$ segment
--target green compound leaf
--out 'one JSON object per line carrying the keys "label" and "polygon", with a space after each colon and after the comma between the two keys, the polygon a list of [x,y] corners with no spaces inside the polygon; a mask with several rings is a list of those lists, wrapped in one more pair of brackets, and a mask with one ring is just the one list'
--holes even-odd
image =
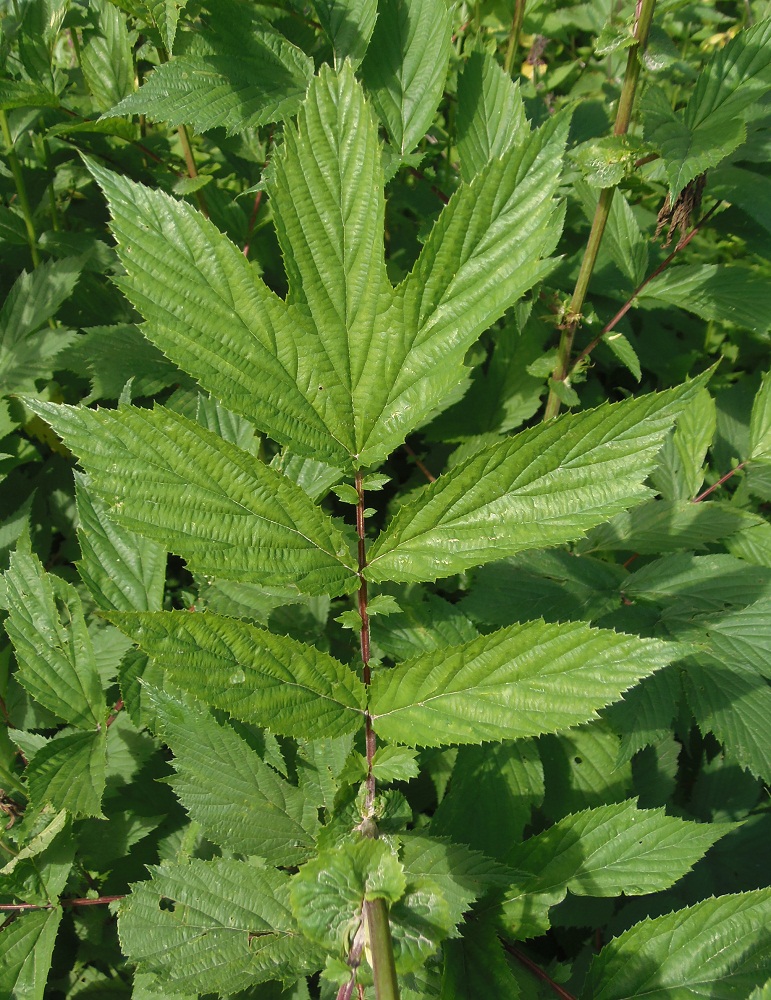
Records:
{"label": "green compound leaf", "polygon": [[695,824],[665,814],[664,808],[643,810],[637,808],[634,800],[582,811],[566,817],[549,829],[517,846],[509,854],[507,861],[516,869],[532,873],[529,878],[515,878],[516,888],[508,893],[504,905],[504,921],[522,938],[541,935],[549,928],[548,909],[565,898],[568,890],[579,896],[643,895],[667,889],[689,871],[714,843],[734,827],[727,824]]}
{"label": "green compound leaf", "polygon": [[467,372],[462,362],[471,343],[550,268],[544,260],[554,249],[563,220],[554,203],[568,121],[558,115],[504,159],[491,162],[469,185],[462,185],[441,215],[411,274],[395,291],[387,281],[384,258],[383,178],[376,124],[348,63],[337,75],[325,66],[311,85],[296,126],[286,128],[283,147],[273,163],[268,188],[289,281],[289,296],[284,303],[259,279],[241,251],[191,207],[92,166],[109,200],[119,255],[128,273],[119,284],[147,320],[146,336],[223,403],[296,452],[344,468],[378,464],[454,390]]}
{"label": "green compound leaf", "polygon": [[173,126],[187,123],[200,133],[216,127],[225,127],[231,134],[271,122],[280,121],[294,113],[301,101],[313,72],[312,60],[243,5],[216,0],[214,16],[195,35],[187,51],[158,66],[139,90],[125,98],[102,117],[141,114],[153,121],[164,121]]}
{"label": "green compound leaf", "polygon": [[210,714],[199,711],[163,692],[149,688],[147,693],[150,704],[156,714],[158,731],[174,752],[173,765],[178,775],[169,782],[192,819],[199,823],[204,834],[215,844],[246,855],[258,855],[274,865],[290,866],[306,861],[312,851],[318,820],[317,807],[308,801],[301,791],[280,776],[228,726],[218,724]]}
{"label": "green compound leaf", "polygon": [[718,49],[699,77],[687,105],[682,111],[674,112],[664,91],[658,87],[650,87],[643,100],[645,138],[659,149],[665,162],[672,199],[696,176],[720,162],[745,139],[745,113],[751,104],[761,99],[771,87],[771,20],[766,20],[739,34],[722,49]]}
{"label": "green compound leaf", "polygon": [[62,913],[60,906],[47,910],[35,911],[23,915],[4,928],[0,937],[0,995],[25,1000],[43,1000],[56,936]]}
{"label": "green compound leaf", "polygon": [[309,739],[341,736],[355,731],[362,725],[366,690],[351,669],[325,653],[287,636],[275,635],[245,622],[214,615],[184,612],[111,614],[108,619],[137,643],[143,651],[156,659],[170,680],[203,701],[228,712],[235,718],[260,725],[280,734]]}
{"label": "green compound leaf", "polygon": [[703,383],[697,379],[678,388],[602,406],[539,425],[482,450],[423,490],[416,500],[403,506],[371,548],[366,576],[373,581],[426,581],[445,576],[528,549],[569,542],[651,494],[643,481],[655,466],[657,453],[682,406]]}
{"label": "green compound leaf", "polygon": [[528,133],[529,129],[519,88],[490,55],[481,51],[472,51],[458,79],[458,108],[456,120],[458,153],[463,180],[469,181],[492,159],[501,156]]}
{"label": "green compound leaf", "polygon": [[743,1000],[754,988],[766,982],[771,961],[771,888],[708,899],[689,907],[658,918],[644,920],[610,942],[592,962],[581,994],[582,1000],[629,1000],[643,996],[648,1000],[695,1000],[706,997],[719,997],[725,1000]]}
{"label": "green compound leaf", "polygon": [[160,610],[163,596],[167,553],[159,543],[118,526],[107,516],[106,505],[93,495],[86,484],[85,477],[76,473],[75,477],[78,518],[78,537],[82,558],[77,564],[79,575],[102,610]]}
{"label": "green compound leaf", "polygon": [[392,904],[404,894],[406,883],[403,867],[394,848],[385,841],[363,837],[355,842],[346,842],[324,851],[315,859],[307,863],[292,880],[290,899],[294,915],[304,934],[316,943],[341,957],[347,955],[354,935],[362,919],[362,905],[365,900],[383,899]]}
{"label": "green compound leaf", "polygon": [[365,84],[392,143],[402,156],[408,154],[426,133],[432,121],[443,90],[451,49],[451,19],[444,0],[379,0],[378,18],[362,71]]}
{"label": "green compound leaf", "polygon": [[677,655],[675,646],[589,627],[581,623],[551,624],[539,621],[508,627],[459,646],[416,657],[393,669],[377,670],[373,679],[370,708],[379,737],[412,746],[436,746],[512,739],[559,731],[595,718],[597,710],[613,702],[636,681],[669,663]]}
{"label": "green compound leaf", "polygon": [[152,410],[124,407],[118,410],[90,410],[28,400],[29,407],[49,422],[79,457],[88,474],[88,487],[108,508],[109,516],[119,525],[160,542],[186,559],[191,570],[203,575],[271,585],[292,585],[306,593],[347,593],[355,588],[358,580],[345,542],[327,515],[315,506],[304,491],[284,476],[197,423],[161,406]]}
{"label": "green compound leaf", "polygon": [[250,863],[223,859],[208,861],[193,859],[184,864],[165,864],[151,869],[152,879],[137,886],[120,908],[119,931],[122,947],[129,960],[138,963],[140,972],[155,973],[176,992],[231,994],[261,982],[278,979],[292,981],[323,966],[323,957],[300,935],[289,906],[289,876],[275,869],[261,868]]}
{"label": "green compound leaf", "polygon": [[106,731],[96,732],[70,732],[47,742],[33,757],[25,771],[32,801],[38,807],[48,803],[58,810],[65,809],[74,816],[104,818],[101,808],[101,803],[106,781]]}
{"label": "green compound leaf", "polygon": [[90,635],[87,629],[80,599],[74,587],[60,578],[45,572],[37,556],[27,551],[18,550],[12,554],[10,566],[4,577],[6,588],[4,602],[10,614],[4,626],[13,645],[19,667],[17,677],[29,694],[58,718],[83,729],[95,729],[106,720],[107,708]]}

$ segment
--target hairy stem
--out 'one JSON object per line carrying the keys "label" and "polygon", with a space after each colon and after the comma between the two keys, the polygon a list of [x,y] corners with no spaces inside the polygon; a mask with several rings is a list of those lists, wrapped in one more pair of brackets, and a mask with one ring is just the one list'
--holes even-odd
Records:
{"label": "hairy stem", "polygon": [[34,226],[32,213],[27,193],[21,165],[15,150],[5,109],[0,111],[0,127],[5,145],[7,158],[14,180],[17,195],[22,212],[33,265],[36,269],[40,263],[37,242],[37,237]]}
{"label": "hairy stem", "polygon": [[[574,338],[578,327],[590,279],[594,268],[612,203],[615,188],[605,188],[601,192],[573,294],[562,327],[558,352],[558,359],[552,377],[554,382],[565,382],[571,370],[571,357]],[[637,15],[635,30],[635,43],[629,50],[625,74],[618,106],[613,134],[617,136],[627,134],[640,71],[640,54],[645,48],[656,0],[638,0]],[[549,393],[544,418],[548,420],[558,415],[560,407],[559,397],[552,386]]]}
{"label": "hairy stem", "polygon": [[0,911],[17,912],[41,910],[49,910],[58,905],[65,907],[72,907],[104,905],[123,899],[125,895],[114,895],[110,896],[103,896],[96,898],[64,898],[59,900],[57,904],[52,903],[46,904],[31,904],[27,903],[13,904],[0,904]]}

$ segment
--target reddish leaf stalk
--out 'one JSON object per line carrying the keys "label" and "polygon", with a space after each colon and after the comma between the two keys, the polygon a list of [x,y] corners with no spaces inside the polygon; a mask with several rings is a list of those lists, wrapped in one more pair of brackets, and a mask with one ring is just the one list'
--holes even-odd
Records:
{"label": "reddish leaf stalk", "polygon": [[714,214],[722,202],[718,201],[677,245],[674,249],[665,259],[634,291],[622,307],[608,323],[603,328],[599,335],[584,348],[577,357],[571,368],[571,375],[584,358],[589,355],[608,333],[612,331],[617,324],[626,315],[634,301],[649,283],[666,269],[677,254],[686,247],[700,230]]}
{"label": "reddish leaf stalk", "polygon": [[549,975],[527,956],[515,946],[501,939],[501,942],[505,950],[515,958],[525,967],[538,978],[547,983],[557,996],[564,1000],[577,1000],[574,996],[564,989],[552,979]]}
{"label": "reddish leaf stalk", "polygon": [[[355,486],[358,496],[356,511],[356,527],[358,539],[358,570],[360,582],[358,594],[358,608],[361,621],[360,644],[362,663],[362,678],[367,689],[371,682],[370,653],[370,625],[367,607],[368,601],[367,582],[363,575],[366,564],[365,506],[362,472],[358,470],[355,475]],[[367,767],[366,790],[366,812],[369,817],[374,807],[375,789],[375,782],[372,765],[376,747],[376,740],[371,715],[367,712],[365,718],[365,736]]]}
{"label": "reddish leaf stalk", "polygon": [[56,905],[60,905],[66,907],[104,905],[123,899],[126,895],[113,895],[109,896],[103,896],[96,898],[64,898],[59,900],[58,904],[32,904],[27,903],[13,904],[0,904],[0,911],[16,912],[31,911],[50,910]]}
{"label": "reddish leaf stalk", "polygon": [[711,486],[706,489],[699,495],[692,499],[691,503],[697,503],[702,501],[726,482],[747,465],[747,461],[743,461],[734,468],[724,475],[716,482]]}

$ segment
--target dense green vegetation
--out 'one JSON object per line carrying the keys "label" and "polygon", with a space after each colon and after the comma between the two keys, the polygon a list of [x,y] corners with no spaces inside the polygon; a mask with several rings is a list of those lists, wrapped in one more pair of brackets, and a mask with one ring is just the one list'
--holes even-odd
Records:
{"label": "dense green vegetation", "polygon": [[517,0],[324,0],[263,4],[239,0],[16,0],[2,3],[0,274],[0,606],[5,630],[0,647],[0,1000],[238,996],[246,1000],[461,1000],[569,997],[597,1000],[771,997],[771,666],[771,365],[771,3],[557,3]]}

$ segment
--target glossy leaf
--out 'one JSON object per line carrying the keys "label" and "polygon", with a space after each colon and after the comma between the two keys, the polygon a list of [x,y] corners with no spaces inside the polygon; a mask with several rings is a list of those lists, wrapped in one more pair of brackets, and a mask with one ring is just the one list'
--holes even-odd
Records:
{"label": "glossy leaf", "polygon": [[[682,406],[699,385],[696,380],[685,386],[575,414],[566,414],[483,450],[424,489],[414,502],[403,505],[370,550],[367,575],[370,580],[430,581],[531,548],[555,545],[579,538],[590,529],[651,494],[643,482],[655,464],[656,455]],[[597,482],[604,484],[598,495]]]}
{"label": "glossy leaf", "polygon": [[209,704],[229,712],[233,717],[262,726],[281,734],[309,738],[340,736],[354,731],[363,724],[364,687],[352,670],[327,654],[288,637],[276,635],[248,623],[211,614],[179,612],[111,614],[110,620],[139,644],[140,648],[158,661],[173,682]]}
{"label": "glossy leaf", "polygon": [[432,121],[443,89],[451,47],[450,39],[451,23],[444,0],[382,0],[378,5],[378,18],[362,72],[369,93],[393,144],[401,155],[408,154],[422,138]]}
{"label": "glossy leaf", "polygon": [[377,670],[373,679],[370,707],[377,733],[384,738],[414,746],[434,746],[516,738],[558,731],[596,717],[597,710],[613,702],[639,679],[667,664],[675,655],[673,647],[660,642],[594,629],[579,623],[553,625],[538,621],[503,629],[463,645],[414,658],[393,669]]}

